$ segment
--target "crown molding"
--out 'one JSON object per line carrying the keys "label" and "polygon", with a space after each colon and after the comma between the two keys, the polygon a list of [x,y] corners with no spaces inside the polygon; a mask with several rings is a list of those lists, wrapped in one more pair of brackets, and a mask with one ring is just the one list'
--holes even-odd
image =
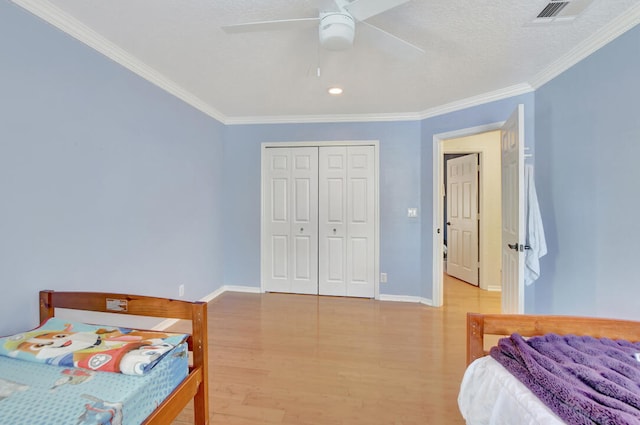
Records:
{"label": "crown molding", "polygon": [[449,103],[425,110],[421,112],[409,113],[365,114],[321,115],[264,116],[244,117],[227,117],[225,124],[232,125],[273,124],[318,123],[363,122],[416,121],[445,114],[522,94],[528,93],[534,90],[528,83],[515,85],[487,93]]}
{"label": "crown molding", "polygon": [[227,120],[224,115],[153,68],[149,66],[77,20],[45,0],[11,0],[12,2],[52,25],[133,72],[209,116],[223,123]]}
{"label": "crown molding", "polygon": [[227,117],[225,124],[230,125],[259,124],[287,124],[318,123],[363,122],[407,121],[413,121],[420,120],[420,115],[417,113],[399,113],[377,114],[373,113],[371,114],[314,115],[267,116]]}
{"label": "crown molding", "polygon": [[633,6],[625,13],[612,21],[583,41],[565,55],[551,64],[532,78],[529,83],[535,90],[559,75],[624,33],[640,23],[640,4]]}
{"label": "crown molding", "polygon": [[534,88],[527,83],[521,83],[490,92],[456,101],[435,107],[421,112],[419,119],[425,119],[446,114],[447,113],[453,112],[484,104],[491,102],[500,100],[515,96],[525,94],[534,91]]}

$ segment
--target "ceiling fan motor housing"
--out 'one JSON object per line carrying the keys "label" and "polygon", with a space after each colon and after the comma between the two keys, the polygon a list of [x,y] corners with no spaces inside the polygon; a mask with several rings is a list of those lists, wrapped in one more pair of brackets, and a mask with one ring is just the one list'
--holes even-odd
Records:
{"label": "ceiling fan motor housing", "polygon": [[322,16],[319,28],[319,34],[320,44],[325,48],[329,50],[344,50],[352,47],[355,33],[355,22],[352,16],[347,13],[332,13]]}

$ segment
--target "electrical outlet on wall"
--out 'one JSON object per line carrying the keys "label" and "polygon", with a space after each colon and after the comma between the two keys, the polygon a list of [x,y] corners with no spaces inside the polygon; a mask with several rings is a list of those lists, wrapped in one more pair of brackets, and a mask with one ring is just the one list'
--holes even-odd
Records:
{"label": "electrical outlet on wall", "polygon": [[385,272],[381,273],[380,274],[380,283],[387,283],[387,273],[383,273]]}
{"label": "electrical outlet on wall", "polygon": [[179,297],[183,297],[184,295],[185,289],[184,284],[180,284],[178,289]]}

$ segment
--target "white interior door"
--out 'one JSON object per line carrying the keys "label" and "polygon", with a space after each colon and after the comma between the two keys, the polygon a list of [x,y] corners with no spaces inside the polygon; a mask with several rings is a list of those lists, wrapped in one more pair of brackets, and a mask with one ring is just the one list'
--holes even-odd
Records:
{"label": "white interior door", "polygon": [[263,225],[266,227],[264,231],[263,251],[264,261],[263,286],[265,291],[298,293],[305,294],[317,294],[318,288],[317,272],[318,246],[317,231],[318,221],[318,147],[302,147],[300,148],[272,148],[266,149],[263,163],[265,174],[263,191],[265,200]]}
{"label": "white interior door", "polygon": [[337,147],[320,147],[319,157],[319,294],[361,297],[375,297],[375,247],[374,243],[375,209],[375,170],[373,146],[341,146]]}
{"label": "white interior door", "polygon": [[524,312],[524,245],[525,241],[524,228],[524,128],[523,124],[524,114],[524,105],[518,105],[518,107],[504,124],[501,137],[502,165],[502,313],[509,314],[518,314]]}
{"label": "white interior door", "polygon": [[478,153],[447,160],[447,245],[447,274],[477,286],[479,282],[478,271],[478,178]]}

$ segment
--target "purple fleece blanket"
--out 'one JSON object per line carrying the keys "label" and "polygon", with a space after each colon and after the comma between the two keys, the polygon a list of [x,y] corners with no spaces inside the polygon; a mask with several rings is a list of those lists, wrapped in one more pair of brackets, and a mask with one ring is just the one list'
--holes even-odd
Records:
{"label": "purple fleece blanket", "polygon": [[640,344],[621,340],[599,339],[572,335],[562,336],[551,334],[526,340],[516,333],[510,337],[501,339],[496,347],[492,348],[490,354],[535,394],[542,401],[561,418],[569,424],[640,424],[640,363],[636,358],[636,353],[640,352]]}

